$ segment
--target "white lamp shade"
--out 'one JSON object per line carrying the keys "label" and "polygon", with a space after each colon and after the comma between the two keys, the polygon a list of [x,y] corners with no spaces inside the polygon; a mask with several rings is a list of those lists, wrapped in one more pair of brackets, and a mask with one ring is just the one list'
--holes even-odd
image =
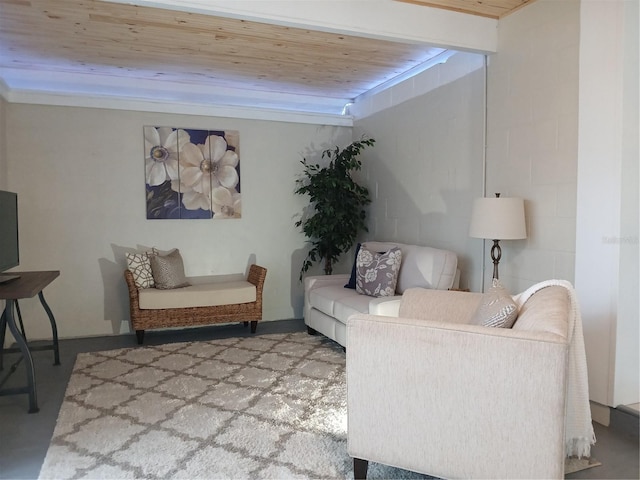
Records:
{"label": "white lamp shade", "polygon": [[505,240],[522,239],[526,238],[526,230],[524,210],[524,201],[520,198],[500,197],[498,198],[479,198],[474,201],[469,232],[470,237],[499,240]]}

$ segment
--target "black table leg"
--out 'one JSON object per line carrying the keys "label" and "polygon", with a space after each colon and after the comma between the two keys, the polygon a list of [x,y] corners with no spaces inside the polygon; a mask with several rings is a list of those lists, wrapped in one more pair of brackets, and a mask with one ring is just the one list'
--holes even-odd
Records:
{"label": "black table leg", "polygon": [[47,314],[51,325],[52,331],[53,342],[54,358],[54,365],[60,365],[59,349],[57,327],[56,322],[52,312],[50,308],[46,302],[42,291],[40,291],[38,295],[41,303]]}
{"label": "black table leg", "polygon": [[15,308],[17,315],[18,320],[20,324],[20,329],[25,340],[28,344],[28,339],[27,339],[25,330],[22,318],[18,300],[16,298],[15,303]]}
{"label": "black table leg", "polygon": [[6,321],[6,317],[3,309],[2,317],[1,315],[0,320],[0,370],[3,370],[4,343],[5,339],[7,322]]}
{"label": "black table leg", "polygon": [[28,393],[29,397],[29,413],[35,413],[39,411],[37,404],[37,393],[35,387],[35,372],[31,355],[27,343],[21,333],[17,328],[13,314],[13,309],[15,300],[6,300],[4,316],[9,329],[14,337],[22,354],[25,363],[27,378],[27,385],[24,393]]}

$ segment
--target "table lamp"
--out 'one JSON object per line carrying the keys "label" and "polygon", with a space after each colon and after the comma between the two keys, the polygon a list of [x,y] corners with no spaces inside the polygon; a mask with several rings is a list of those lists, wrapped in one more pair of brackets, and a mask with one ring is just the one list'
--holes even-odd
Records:
{"label": "table lamp", "polygon": [[493,279],[499,279],[498,266],[501,256],[500,240],[526,239],[526,230],[524,210],[524,201],[520,198],[500,197],[500,193],[496,193],[496,198],[479,198],[474,201],[469,231],[469,235],[474,238],[493,239],[493,245],[490,252],[494,267],[493,272]]}

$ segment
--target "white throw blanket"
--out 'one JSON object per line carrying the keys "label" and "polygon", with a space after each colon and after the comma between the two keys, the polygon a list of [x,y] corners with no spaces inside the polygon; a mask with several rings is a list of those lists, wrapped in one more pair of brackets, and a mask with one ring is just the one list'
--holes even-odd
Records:
{"label": "white throw blanket", "polygon": [[567,390],[565,428],[565,456],[589,457],[591,445],[596,441],[592,423],[589,399],[587,366],[581,316],[574,287],[570,282],[563,280],[547,280],[533,286],[513,298],[520,308],[536,291],[549,286],[562,286],[568,290],[570,301],[569,327],[568,331],[569,341],[569,361],[567,377]]}

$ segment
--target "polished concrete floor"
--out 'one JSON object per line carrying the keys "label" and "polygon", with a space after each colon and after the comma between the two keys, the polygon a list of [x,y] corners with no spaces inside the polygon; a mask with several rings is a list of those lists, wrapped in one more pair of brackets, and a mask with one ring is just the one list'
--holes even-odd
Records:
{"label": "polished concrete floor", "polygon": [[[33,352],[36,373],[39,413],[27,414],[28,404],[27,395],[0,396],[0,479],[32,479],[37,478],[49,444],[77,353],[136,346],[135,337],[131,335],[64,340],[60,342],[61,366],[53,366],[53,353],[49,351]],[[611,426],[607,427],[594,423],[598,443],[592,448],[592,456],[603,464],[600,466],[567,475],[568,479],[640,479],[639,466],[638,416],[613,410]],[[224,325],[213,327],[175,331],[146,332],[145,344],[154,344],[251,335],[248,328],[244,328],[240,325]],[[257,334],[264,334],[300,331],[306,329],[301,319],[259,323]],[[24,366],[20,365],[4,387],[19,386],[25,382]],[[7,354],[4,359],[4,371],[0,372],[1,379],[20,354]]]}

